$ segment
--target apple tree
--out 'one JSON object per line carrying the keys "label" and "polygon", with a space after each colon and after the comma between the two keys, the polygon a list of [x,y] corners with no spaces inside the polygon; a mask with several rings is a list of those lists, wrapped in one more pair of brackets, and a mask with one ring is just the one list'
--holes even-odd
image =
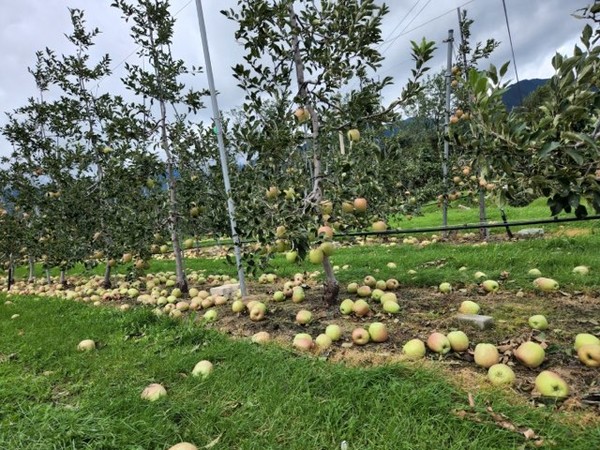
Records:
{"label": "apple tree", "polygon": [[[188,288],[181,245],[181,223],[182,206],[179,202],[178,189],[180,154],[189,145],[191,132],[188,125],[187,113],[196,113],[202,106],[201,97],[204,93],[192,90],[185,91],[185,86],[181,80],[186,75],[197,73],[199,69],[188,69],[182,60],[178,60],[173,57],[171,50],[175,20],[169,10],[170,3],[166,0],[140,0],[133,3],[123,0],[116,0],[111,4],[122,12],[125,20],[131,23],[131,36],[138,48],[137,53],[140,59],[148,62],[148,67],[131,64],[126,64],[127,74],[123,81],[127,89],[150,102],[146,109],[145,124],[153,127],[154,133],[148,137],[152,144],[164,154],[166,173],[166,185],[168,212],[167,224],[175,258],[177,285],[183,292],[187,292]],[[167,107],[174,110],[173,117],[167,113]],[[153,107],[156,102],[157,109]]]}
{"label": "apple tree", "polygon": [[[268,179],[272,182],[267,191],[250,192],[244,202],[237,198],[237,204],[253,206],[246,211],[240,211],[240,232],[246,236],[286,239],[301,254],[305,254],[311,240],[320,235],[322,239],[330,239],[337,212],[341,207],[342,200],[331,186],[343,187],[340,169],[354,159],[347,154],[336,163],[335,156],[340,153],[340,131],[344,146],[360,147],[361,132],[390,118],[398,106],[412,98],[420,88],[418,80],[427,69],[425,64],[435,50],[432,42],[413,43],[414,75],[397,99],[387,107],[382,107],[379,100],[382,89],[391,83],[390,77],[377,81],[368,76],[378,69],[383,58],[375,47],[381,40],[381,22],[388,9],[385,5],[378,6],[373,0],[338,2],[316,2],[284,0],[260,1],[239,0],[237,10],[222,11],[227,17],[238,23],[236,38],[246,49],[245,62],[234,66],[234,75],[247,94],[243,109],[247,120],[244,129],[238,130],[236,142],[244,146],[244,137],[256,130],[254,147],[260,152],[274,154],[276,165],[288,154],[293,161],[298,155],[306,164],[289,170],[292,175],[298,169],[299,184],[295,185],[283,177],[271,177],[268,169],[256,164],[250,166],[258,178]],[[310,260],[322,264],[326,276],[324,298],[329,305],[335,303],[339,289],[329,258],[331,245],[322,245],[310,251]],[[267,98],[276,105],[277,121],[264,121],[262,113]],[[348,93],[351,101],[343,103],[342,93]]]}
{"label": "apple tree", "polygon": [[547,93],[542,99],[535,115],[514,111],[508,112],[500,100],[506,84],[500,79],[507,69],[492,67],[483,73],[472,69],[468,75],[468,85],[471,91],[472,119],[469,132],[457,138],[467,147],[471,147],[485,164],[490,177],[495,177],[500,187],[498,194],[501,201],[510,201],[525,196],[530,199],[540,196],[547,197],[552,216],[564,211],[568,213],[574,212],[577,217],[585,217],[588,212],[583,200],[596,211],[600,213],[600,176],[599,170],[600,151],[598,145],[600,134],[600,94],[598,90],[599,78],[600,3],[596,2],[583,10],[581,16],[586,18],[592,23],[584,26],[579,44],[575,45],[572,56],[568,56],[557,53],[551,61],[556,72],[549,81]]}

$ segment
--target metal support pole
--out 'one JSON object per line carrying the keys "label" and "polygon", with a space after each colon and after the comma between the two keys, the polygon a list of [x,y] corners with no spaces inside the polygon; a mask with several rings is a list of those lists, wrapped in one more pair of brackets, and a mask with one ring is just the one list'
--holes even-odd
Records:
{"label": "metal support pole", "polygon": [[235,220],[235,206],[231,194],[230,180],[223,136],[222,122],[218,105],[210,55],[201,0],[196,0],[197,13],[205,61],[206,70],[211,98],[214,121],[217,127],[217,135],[221,167],[224,180],[225,192],[227,196],[227,203],[232,235],[232,239],[234,243],[235,254],[239,283],[242,296],[246,296],[247,292],[245,280],[245,276],[241,260],[241,254],[240,241]]}
{"label": "metal support pole", "polygon": [[[453,44],[453,31],[451,28],[448,32],[448,37],[446,41],[448,43],[447,58],[447,65],[445,79],[446,96],[445,107],[444,141],[444,150],[442,166],[443,182],[443,207],[442,211],[443,219],[443,227],[447,226],[448,222],[448,188],[449,190],[448,175],[449,149],[449,127],[450,117],[451,95],[452,62]],[[444,233],[444,237],[446,237],[448,233]]]}

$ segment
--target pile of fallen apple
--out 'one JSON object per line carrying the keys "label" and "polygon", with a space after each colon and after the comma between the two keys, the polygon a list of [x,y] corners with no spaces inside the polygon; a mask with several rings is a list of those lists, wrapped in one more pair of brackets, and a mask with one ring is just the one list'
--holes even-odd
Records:
{"label": "pile of fallen apple", "polygon": [[[175,275],[171,273],[157,273],[129,282],[118,276],[115,289],[101,288],[102,277],[69,279],[69,288],[58,284],[47,284],[41,279],[32,284],[18,282],[10,293],[60,297],[93,304],[97,306],[119,301],[119,308],[126,310],[134,303],[153,307],[156,315],[168,315],[173,318],[178,318],[189,312],[203,312],[202,319],[206,322],[218,321],[218,306],[229,304],[232,312],[242,319],[246,314],[250,321],[259,322],[268,317],[270,306],[288,300],[300,306],[305,300],[305,286],[310,280],[302,273],[296,274],[293,279],[285,282],[280,290],[275,291],[270,298],[258,296],[252,299],[242,299],[239,291],[230,290],[228,295],[217,295],[193,286],[186,297],[175,285]],[[345,290],[356,298],[345,298],[338,307],[342,315],[363,319],[375,312],[392,316],[400,313],[402,308],[395,291],[400,286],[397,279],[379,280],[367,275],[361,284],[351,282]],[[428,350],[434,354],[445,355],[451,351],[464,352],[470,349],[469,337],[462,331],[452,331],[446,335],[435,331],[425,340],[411,339],[402,346],[406,359],[423,358]],[[493,343],[477,343],[473,352],[475,364],[488,370],[488,379],[495,385],[512,384],[516,376],[510,366],[500,363],[500,353]],[[298,350],[322,353],[342,338],[343,330],[338,324],[330,324],[314,339],[308,332],[294,335],[292,345]],[[591,334],[582,333],[575,337],[574,348],[581,362],[590,367],[600,367],[600,339]],[[379,343],[387,341],[389,337],[387,326],[382,322],[373,322],[368,325],[355,327],[350,334],[351,345],[362,346],[370,342]],[[565,381],[556,373],[546,370],[538,375],[535,382],[536,389],[543,396],[562,398],[568,395],[569,389]],[[531,369],[539,368],[545,358],[545,350],[539,343],[530,341],[522,343],[513,353],[517,362]],[[225,286],[233,284],[236,280],[224,275],[204,275],[202,271],[192,271],[187,278],[195,285]],[[543,292],[556,292],[560,287],[555,280],[543,277],[537,268],[529,272],[535,288]],[[491,294],[499,290],[499,282],[488,279],[483,272],[476,272],[475,277],[484,291]],[[294,321],[304,327],[313,321],[313,313],[307,309],[298,309]],[[467,299],[457,310],[463,314],[479,314],[479,304]],[[546,318],[536,314],[529,319],[530,327],[543,331],[548,325]],[[264,343],[270,340],[270,334],[262,330],[251,337],[254,343]],[[276,274],[264,274],[257,280],[264,285],[278,282]],[[451,283],[443,282],[438,287],[439,293],[446,294],[453,290]],[[580,266],[574,269],[575,274],[588,274],[588,267]],[[94,344],[83,341],[82,347]]]}

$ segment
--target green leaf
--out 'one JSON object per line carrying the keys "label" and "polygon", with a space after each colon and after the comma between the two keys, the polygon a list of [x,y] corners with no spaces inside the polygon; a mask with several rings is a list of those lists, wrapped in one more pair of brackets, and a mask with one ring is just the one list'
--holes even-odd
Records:
{"label": "green leaf", "polygon": [[571,157],[576,163],[576,164],[581,165],[584,163],[584,159],[581,153],[578,151],[572,148],[567,148],[566,150],[565,148],[565,153]]}
{"label": "green leaf", "polygon": [[560,143],[555,141],[551,141],[553,142],[547,142],[538,153],[538,156],[543,159],[548,157],[552,151],[556,150],[560,147]]}

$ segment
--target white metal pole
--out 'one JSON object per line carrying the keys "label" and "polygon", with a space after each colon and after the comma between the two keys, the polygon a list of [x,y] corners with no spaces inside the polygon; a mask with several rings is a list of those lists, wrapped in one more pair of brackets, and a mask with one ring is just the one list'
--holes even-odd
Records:
{"label": "white metal pole", "polygon": [[245,280],[245,276],[241,260],[241,254],[240,241],[235,220],[235,206],[231,194],[230,180],[223,136],[222,122],[218,105],[210,55],[201,0],[196,0],[197,13],[205,61],[206,70],[212,103],[213,118],[217,128],[217,135],[221,166],[227,198],[227,203],[233,241],[240,288],[242,296],[246,296],[247,292]]}
{"label": "white metal pole", "polygon": [[445,125],[444,150],[442,166],[443,182],[443,226],[448,226],[448,187],[449,189],[448,176],[449,148],[449,129],[450,113],[451,91],[452,65],[453,35],[453,31],[451,28],[448,32],[447,44],[448,42],[447,59],[447,65],[445,79],[446,96],[445,107]]}

